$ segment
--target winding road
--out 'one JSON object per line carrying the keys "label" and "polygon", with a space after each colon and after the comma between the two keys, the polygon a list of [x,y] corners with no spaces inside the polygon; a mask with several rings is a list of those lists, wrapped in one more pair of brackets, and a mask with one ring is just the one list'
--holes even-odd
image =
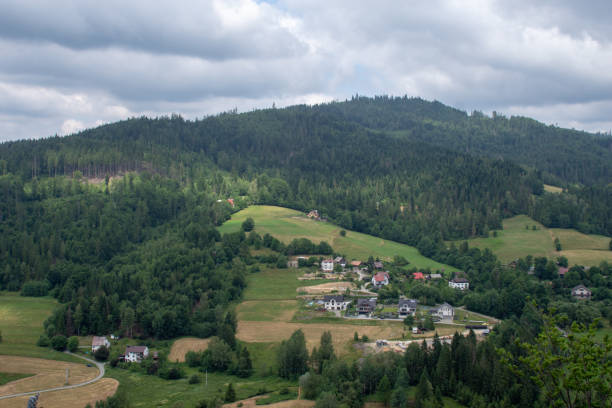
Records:
{"label": "winding road", "polygon": [[65,353],[87,361],[88,362],[95,365],[98,368],[99,372],[98,376],[93,379],[77,384],[58,387],[52,388],[21,393],[12,394],[3,396],[0,396],[0,400],[23,396],[34,395],[40,393],[63,390],[71,389],[80,387],[88,385],[94,383],[98,381],[104,376],[105,372],[104,363],[97,362],[91,359],[72,353],[65,351]]}

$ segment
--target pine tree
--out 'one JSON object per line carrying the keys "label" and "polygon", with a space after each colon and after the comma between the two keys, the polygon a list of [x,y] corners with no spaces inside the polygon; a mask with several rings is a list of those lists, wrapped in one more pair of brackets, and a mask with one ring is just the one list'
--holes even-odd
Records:
{"label": "pine tree", "polygon": [[229,384],[224,397],[224,401],[227,403],[234,402],[236,399],[236,394],[232,383],[229,383]]}

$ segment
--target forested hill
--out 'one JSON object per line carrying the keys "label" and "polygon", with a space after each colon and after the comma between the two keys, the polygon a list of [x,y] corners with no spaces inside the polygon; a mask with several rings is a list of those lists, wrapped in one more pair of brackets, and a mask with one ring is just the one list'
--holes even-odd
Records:
{"label": "forested hill", "polygon": [[513,116],[508,118],[495,112],[491,118],[475,110],[471,115],[436,101],[431,102],[418,98],[397,98],[382,96],[373,98],[355,97],[345,102],[320,105],[314,108],[371,129],[386,131],[408,139],[445,147],[456,151],[510,160],[542,171],[546,181],[552,184],[565,185],[569,183],[596,184],[606,184],[612,182],[612,136],[596,134],[550,126],[526,117]]}
{"label": "forested hill", "polygon": [[[431,242],[488,234],[489,229],[500,228],[502,217],[522,213],[532,215],[549,226],[578,228],[585,232],[612,234],[612,190],[600,185],[611,180],[612,154],[607,144],[611,139],[544,126],[532,120],[493,118],[466,114],[438,103],[406,98],[359,98],[341,103],[262,110],[239,114],[231,112],[195,121],[185,121],[179,116],[154,119],[138,118],[103,126],[64,138],[54,137],[42,140],[11,142],[0,145],[0,174],[10,174],[24,181],[56,176],[80,174],[98,178],[142,170],[169,177],[185,185],[196,184],[217,174],[231,174],[235,182],[229,187],[214,191],[222,199],[225,195],[246,196],[250,202],[286,206],[300,210],[316,208],[343,227],[418,246],[426,255],[436,251]],[[587,189],[572,187],[570,193],[542,199],[542,173],[517,164],[529,161],[555,174],[566,183],[578,180],[590,185]],[[554,143],[531,131],[530,126],[546,134]]]}

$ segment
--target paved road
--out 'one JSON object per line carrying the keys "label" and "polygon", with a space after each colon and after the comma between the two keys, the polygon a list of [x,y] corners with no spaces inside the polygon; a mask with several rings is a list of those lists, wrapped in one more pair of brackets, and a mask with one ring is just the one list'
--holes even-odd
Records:
{"label": "paved road", "polygon": [[98,368],[99,372],[98,376],[93,379],[87,381],[82,383],[71,385],[64,386],[41,390],[32,391],[28,392],[12,394],[4,396],[0,396],[0,400],[5,399],[24,396],[33,395],[39,393],[70,389],[76,388],[91,384],[99,380],[104,376],[105,372],[104,363],[97,362],[88,358],[75,354],[66,351],[65,353],[85,360],[94,365]]}

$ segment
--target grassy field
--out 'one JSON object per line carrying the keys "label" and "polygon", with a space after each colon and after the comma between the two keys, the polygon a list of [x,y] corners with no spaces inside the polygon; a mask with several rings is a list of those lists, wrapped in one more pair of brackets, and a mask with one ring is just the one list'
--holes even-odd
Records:
{"label": "grassy field", "polygon": [[[497,237],[468,239],[470,247],[489,248],[499,257],[502,262],[509,262],[517,258],[529,255],[536,256],[545,256],[549,258],[555,258],[559,256],[567,257],[570,265],[578,264],[583,265],[598,265],[603,261],[612,262],[612,252],[607,248],[611,238],[598,235],[587,235],[571,229],[549,229],[525,215],[519,215],[503,221],[504,230],[497,231]],[[556,251],[554,245],[555,238],[559,238],[563,251]],[[537,230],[531,229],[535,225]]]}
{"label": "grassy field", "polygon": [[410,261],[410,266],[435,270],[456,271],[453,267],[436,262],[419,254],[418,250],[414,247],[356,232],[347,231],[345,238],[339,235],[341,228],[331,223],[315,221],[308,218],[301,212],[281,207],[267,206],[252,206],[233,215],[231,219],[218,228],[221,233],[238,231],[243,221],[250,216],[255,222],[255,230],[261,234],[269,233],[283,242],[288,243],[295,238],[307,238],[315,242],[326,241],[333,247],[336,252],[344,254],[348,260],[367,260],[368,256],[378,257],[384,260],[390,260],[396,255],[401,255]]}
{"label": "grassy field", "polygon": [[562,193],[563,191],[563,189],[559,187],[555,186],[549,185],[544,184],[544,189],[546,192],[555,193]]}
{"label": "grassy field", "polygon": [[[7,383],[21,379],[30,377],[34,375],[34,374],[15,373],[1,372],[0,373],[0,387]],[[7,368],[2,368],[5,369]]]}
{"label": "grassy field", "polygon": [[3,339],[0,343],[0,355],[13,355],[65,361],[83,364],[82,360],[63,353],[46,348],[37,347],[36,342],[43,331],[43,321],[51,314],[57,303],[54,299],[47,297],[21,297],[18,293],[10,292],[0,292],[0,329]]}
{"label": "grassy field", "polygon": [[298,277],[302,275],[305,271],[297,269],[267,269],[260,272],[248,275],[247,286],[243,294],[244,300],[295,300],[298,288],[304,286],[313,286],[328,282],[327,280],[311,280],[299,281]]}

